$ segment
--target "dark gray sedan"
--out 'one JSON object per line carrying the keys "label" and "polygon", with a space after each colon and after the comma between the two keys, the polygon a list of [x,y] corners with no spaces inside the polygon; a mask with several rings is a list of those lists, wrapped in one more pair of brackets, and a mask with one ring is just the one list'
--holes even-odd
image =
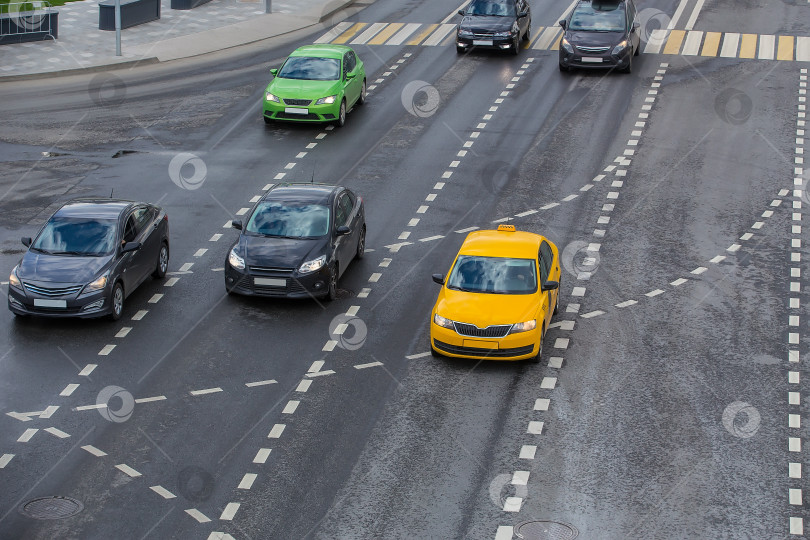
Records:
{"label": "dark gray sedan", "polygon": [[22,238],[23,244],[29,247],[19,264],[13,269],[9,278],[8,307],[15,315],[34,315],[56,317],[93,317],[108,316],[114,321],[121,317],[125,298],[151,275],[157,278],[165,277],[169,260],[168,217],[162,209],[150,204],[114,199],[76,199],[67,203],[55,212],[33,240],[29,237]]}

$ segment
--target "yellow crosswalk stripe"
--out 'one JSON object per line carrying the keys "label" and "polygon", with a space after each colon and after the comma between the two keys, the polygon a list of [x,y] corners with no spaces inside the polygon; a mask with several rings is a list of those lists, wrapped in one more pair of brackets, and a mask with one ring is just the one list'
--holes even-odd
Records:
{"label": "yellow crosswalk stripe", "polygon": [[793,60],[794,40],[793,36],[779,36],[778,45],[777,60]]}
{"label": "yellow crosswalk stripe", "polygon": [[560,47],[562,37],[562,33],[560,33],[560,34],[556,39],[554,43],[549,50],[553,50],[557,51],[561,48]]}
{"label": "yellow crosswalk stripe", "polygon": [[382,45],[392,36],[404,26],[404,23],[391,23],[376,36],[367,43],[370,45]]}
{"label": "yellow crosswalk stripe", "polygon": [[681,45],[685,35],[685,31],[679,30],[672,30],[663,51],[664,54],[677,54],[680,50]]}
{"label": "yellow crosswalk stripe", "polygon": [[531,37],[528,41],[524,46],[525,49],[528,49],[532,47],[536,41],[540,36],[545,28],[541,26],[533,29]]}
{"label": "yellow crosswalk stripe", "polygon": [[705,38],[703,48],[701,54],[703,56],[717,56],[720,40],[722,33],[718,32],[707,32]]}
{"label": "yellow crosswalk stripe", "polygon": [[439,24],[428,24],[427,27],[410,40],[406,42],[406,45],[418,45],[425,39],[434,31],[438,28]]}
{"label": "yellow crosswalk stripe", "polygon": [[743,34],[742,36],[739,54],[738,57],[741,58],[755,58],[756,54],[757,34]]}
{"label": "yellow crosswalk stripe", "polygon": [[344,44],[352,38],[362,29],[368,24],[366,23],[356,23],[342,34],[332,41],[333,44]]}

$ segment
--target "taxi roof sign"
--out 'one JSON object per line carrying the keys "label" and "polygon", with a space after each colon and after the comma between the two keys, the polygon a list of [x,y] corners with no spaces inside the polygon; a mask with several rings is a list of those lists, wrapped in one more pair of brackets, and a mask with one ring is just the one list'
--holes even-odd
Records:
{"label": "taxi roof sign", "polygon": [[514,225],[504,224],[500,224],[497,230],[500,231],[511,232],[515,232],[516,230],[515,226]]}

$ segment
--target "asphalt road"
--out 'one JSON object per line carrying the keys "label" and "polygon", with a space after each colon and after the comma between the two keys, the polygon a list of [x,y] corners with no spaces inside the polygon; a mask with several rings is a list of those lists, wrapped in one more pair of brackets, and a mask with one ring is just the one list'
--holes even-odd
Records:
{"label": "asphalt road", "polygon": [[[0,309],[0,539],[173,538],[343,538],[554,538],[567,523],[583,538],[801,538],[806,516],[802,466],[805,462],[805,276],[803,147],[806,62],[642,53],[630,75],[557,71],[556,51],[526,49],[518,56],[480,51],[458,57],[452,46],[356,45],[374,87],[366,104],[350,113],[344,129],[263,124],[259,102],[269,72],[292,48],[320,37],[316,34],[189,61],[47,80],[0,83],[3,111],[0,138],[0,270],[9,272],[22,253],[21,236],[31,236],[60,203],[78,195],[114,196],[157,202],[169,213],[172,245],[169,281],[148,281],[127,300],[121,322],[20,319]],[[428,316],[438,290],[429,276],[447,269],[470,227],[491,227],[507,219],[520,229],[548,235],[563,252],[562,307],[549,334],[542,364],[438,360],[428,355]],[[330,303],[233,298],[225,295],[222,268],[236,232],[226,226],[271,182],[311,181],[349,185],[366,201],[369,252],[341,278],[341,299]],[[677,29],[694,13],[696,31],[810,35],[804,3],[685,2]],[[350,22],[438,23],[459,7],[455,2],[381,0],[351,16]],[[69,518],[37,521],[19,511],[27,501],[54,495],[81,501],[84,510]],[[553,26],[568,4],[532,0],[534,26]],[[672,18],[678,2],[639,2],[639,9]],[[349,324],[345,335],[333,332],[340,321]]]}

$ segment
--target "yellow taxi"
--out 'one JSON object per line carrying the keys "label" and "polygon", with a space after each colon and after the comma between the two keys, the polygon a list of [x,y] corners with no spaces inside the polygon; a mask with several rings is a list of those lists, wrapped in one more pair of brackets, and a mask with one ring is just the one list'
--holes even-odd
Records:
{"label": "yellow taxi", "polygon": [[464,241],[448,274],[433,274],[433,280],[442,286],[431,315],[430,336],[432,353],[453,357],[477,359],[516,360],[529,359],[539,362],[542,352],[544,334],[557,308],[559,290],[560,270],[558,247],[541,235],[516,230],[513,225],[500,225],[497,230],[483,230],[471,232]]}

